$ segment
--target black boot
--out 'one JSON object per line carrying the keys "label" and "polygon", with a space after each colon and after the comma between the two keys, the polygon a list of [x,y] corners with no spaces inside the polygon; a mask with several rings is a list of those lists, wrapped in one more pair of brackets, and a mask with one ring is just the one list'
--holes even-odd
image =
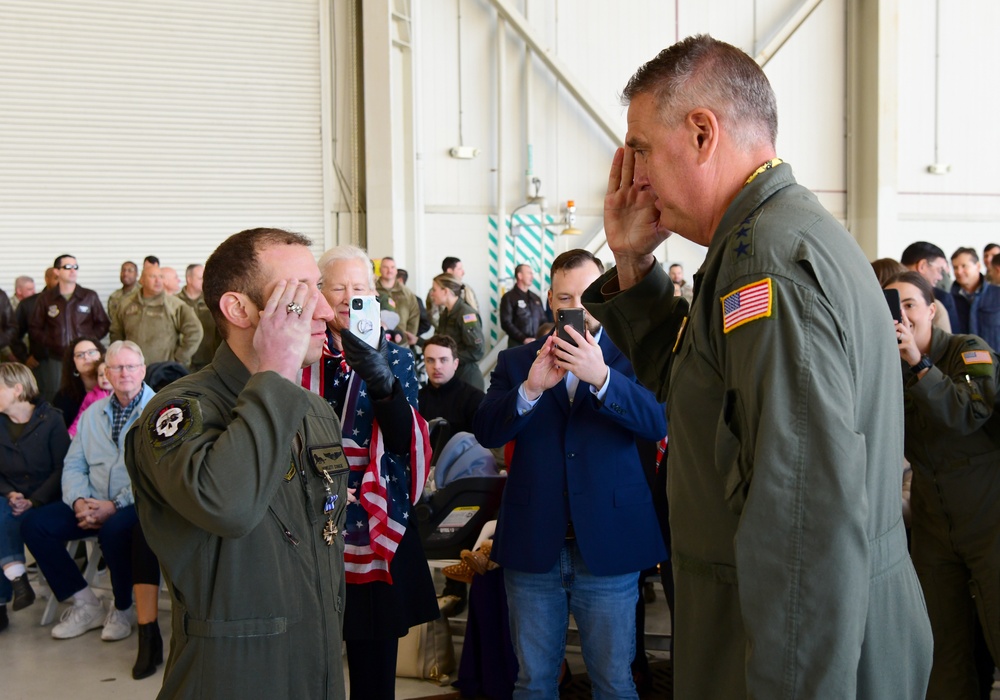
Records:
{"label": "black boot", "polygon": [[145,678],[154,674],[158,665],[163,663],[163,645],[158,623],[154,622],[138,625],[138,637],[139,645],[137,659],[132,671],[132,677],[137,680]]}
{"label": "black boot", "polygon": [[6,603],[5,605],[0,605],[0,631],[5,630],[9,626],[9,622]]}
{"label": "black boot", "polygon": [[11,581],[13,592],[12,610],[17,611],[29,606],[35,601],[36,597],[28,579],[26,572],[19,577]]}

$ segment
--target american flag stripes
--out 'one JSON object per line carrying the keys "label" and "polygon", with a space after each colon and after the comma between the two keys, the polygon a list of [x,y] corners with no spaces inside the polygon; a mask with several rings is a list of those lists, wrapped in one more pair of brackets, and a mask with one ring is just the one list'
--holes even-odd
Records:
{"label": "american flag stripes", "polygon": [[747,285],[721,298],[723,314],[723,331],[727,333],[740,326],[757,319],[771,316],[773,301],[772,283],[770,278],[766,278],[760,281]]}

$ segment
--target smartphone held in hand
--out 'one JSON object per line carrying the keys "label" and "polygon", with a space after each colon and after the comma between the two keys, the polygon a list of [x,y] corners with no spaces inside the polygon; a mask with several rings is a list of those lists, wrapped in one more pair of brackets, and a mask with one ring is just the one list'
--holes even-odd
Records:
{"label": "smartphone held in hand", "polygon": [[371,296],[353,296],[350,301],[350,323],[349,330],[357,337],[363,340],[373,348],[378,348],[381,331],[380,306],[377,297]]}
{"label": "smartphone held in hand", "polygon": [[574,328],[582,337],[586,335],[584,312],[584,308],[573,307],[558,309],[556,319],[557,337],[573,345],[577,345],[576,341],[572,339],[564,329],[568,326]]}
{"label": "smartphone held in hand", "polygon": [[902,322],[901,302],[899,292],[897,289],[884,289],[883,292],[891,313],[893,319],[897,322]]}

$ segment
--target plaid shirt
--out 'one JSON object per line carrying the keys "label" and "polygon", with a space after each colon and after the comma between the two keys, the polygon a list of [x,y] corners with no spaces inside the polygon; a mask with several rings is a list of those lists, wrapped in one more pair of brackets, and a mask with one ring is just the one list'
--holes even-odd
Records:
{"label": "plaid shirt", "polygon": [[113,417],[112,424],[112,437],[114,442],[118,445],[120,433],[132,413],[139,403],[142,397],[145,386],[143,382],[139,391],[127,406],[122,406],[119,401],[116,394],[112,394],[110,402]]}

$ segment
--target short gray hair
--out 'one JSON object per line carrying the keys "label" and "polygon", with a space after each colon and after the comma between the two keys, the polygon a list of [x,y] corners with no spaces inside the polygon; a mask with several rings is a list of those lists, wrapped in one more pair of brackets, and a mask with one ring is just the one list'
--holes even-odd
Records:
{"label": "short gray hair", "polygon": [[139,345],[132,341],[128,340],[120,340],[112,343],[107,349],[105,355],[105,361],[110,363],[112,356],[116,356],[121,350],[125,349],[130,350],[139,356],[143,365],[145,361],[144,355]]}
{"label": "short gray hair", "polygon": [[360,260],[365,264],[369,274],[369,288],[374,290],[376,283],[374,273],[374,266],[370,257],[365,250],[353,245],[340,245],[332,248],[323,253],[318,263],[321,275],[324,275],[326,269],[331,263],[342,260]]}
{"label": "short gray hair", "polygon": [[637,70],[624,89],[622,99],[625,105],[640,94],[652,94],[667,124],[677,125],[694,109],[700,107],[711,109],[740,148],[748,148],[766,143],[773,147],[777,137],[777,110],[774,92],[764,72],[750,56],[733,46],[704,34],[689,37],[664,50]]}

